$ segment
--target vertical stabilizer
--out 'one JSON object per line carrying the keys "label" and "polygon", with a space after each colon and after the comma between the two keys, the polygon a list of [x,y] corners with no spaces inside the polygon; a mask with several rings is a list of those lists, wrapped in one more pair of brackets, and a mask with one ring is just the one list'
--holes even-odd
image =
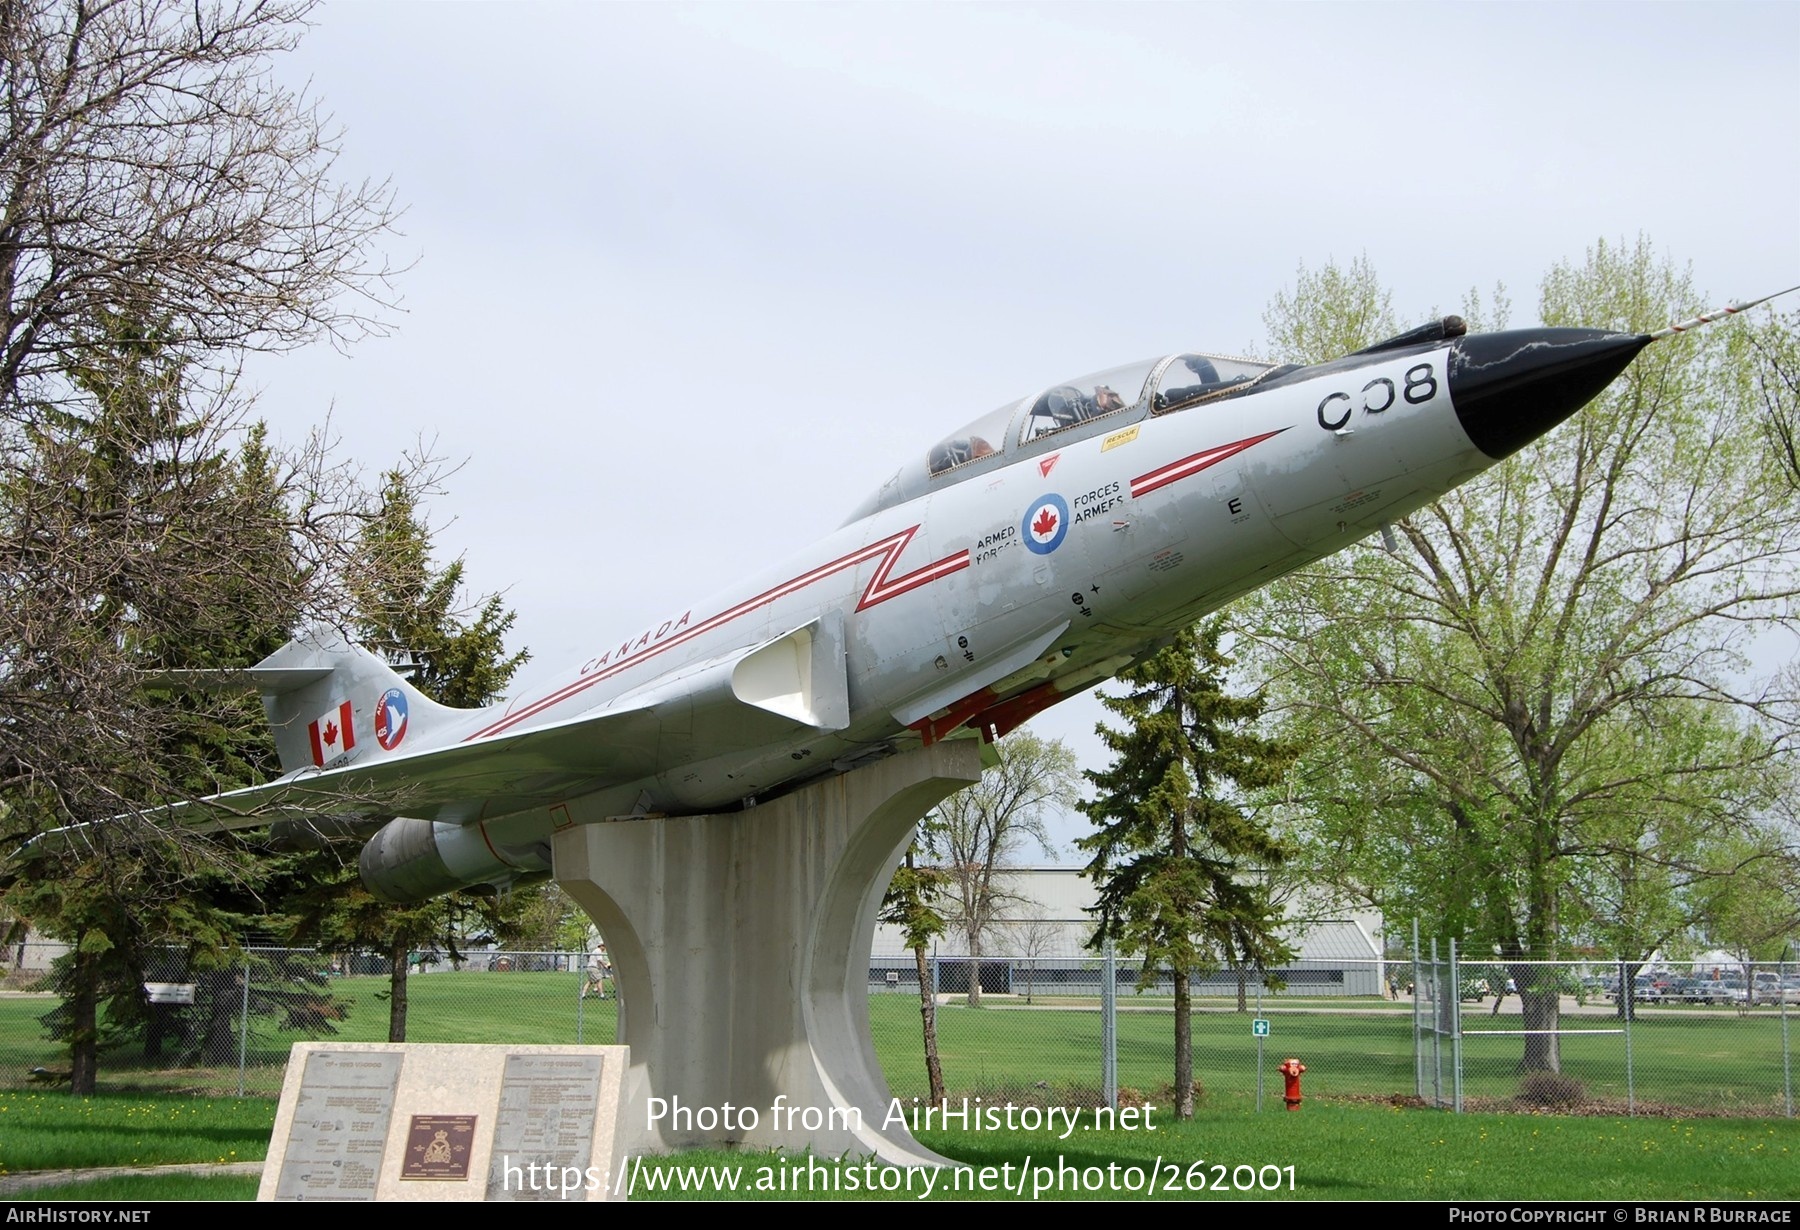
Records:
{"label": "vertical stabilizer", "polygon": [[310,767],[327,768],[384,757],[416,747],[429,732],[459,719],[466,711],[443,706],[425,697],[376,655],[349,642],[333,630],[304,633],[248,670],[261,694],[284,772]]}

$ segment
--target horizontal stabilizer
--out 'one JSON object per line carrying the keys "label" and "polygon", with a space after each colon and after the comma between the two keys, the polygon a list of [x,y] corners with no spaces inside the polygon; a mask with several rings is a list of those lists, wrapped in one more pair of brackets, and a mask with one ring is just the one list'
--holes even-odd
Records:
{"label": "horizontal stabilizer", "polygon": [[149,673],[144,680],[147,684],[167,684],[201,691],[227,693],[256,691],[268,695],[281,695],[328,677],[333,669],[328,666],[300,667],[259,667],[231,669],[174,669]]}

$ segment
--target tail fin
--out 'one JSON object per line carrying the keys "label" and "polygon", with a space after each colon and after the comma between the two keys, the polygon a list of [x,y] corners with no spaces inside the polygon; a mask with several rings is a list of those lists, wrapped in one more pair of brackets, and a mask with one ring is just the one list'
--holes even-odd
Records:
{"label": "tail fin", "polygon": [[303,633],[246,672],[261,693],[284,773],[307,767],[332,767],[386,756],[418,744],[435,728],[442,728],[470,712],[437,704],[415,689],[379,657],[329,631]]}

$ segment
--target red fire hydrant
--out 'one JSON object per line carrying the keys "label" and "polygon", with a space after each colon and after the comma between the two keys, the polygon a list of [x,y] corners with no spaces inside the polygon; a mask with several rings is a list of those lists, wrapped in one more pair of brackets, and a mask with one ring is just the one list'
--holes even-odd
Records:
{"label": "red fire hydrant", "polygon": [[1283,1075],[1285,1084],[1284,1100],[1287,1110],[1294,1111],[1298,1109],[1302,1100],[1300,1077],[1307,1068],[1296,1058],[1289,1057],[1276,1069]]}

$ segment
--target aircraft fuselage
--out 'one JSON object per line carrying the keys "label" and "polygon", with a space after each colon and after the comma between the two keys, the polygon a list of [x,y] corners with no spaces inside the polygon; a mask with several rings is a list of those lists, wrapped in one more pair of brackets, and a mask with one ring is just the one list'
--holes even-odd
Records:
{"label": "aircraft fuselage", "polygon": [[[437,815],[433,840],[445,868],[428,881],[498,882],[547,870],[547,838],[555,827],[624,816],[724,811],[893,750],[972,732],[1001,735],[1038,710],[1110,676],[1193,620],[1292,569],[1339,550],[1467,480],[1571,413],[1621,371],[1648,339],[1586,330],[1529,330],[1395,343],[1313,367],[1277,370],[1161,412],[1155,393],[1026,442],[1018,425],[1030,401],[1020,403],[997,450],[983,438],[940,472],[896,479],[868,513],[759,576],[631,632],[597,640],[582,662],[550,685],[435,732],[434,744],[475,743],[626,706],[655,713],[628,753],[614,753],[611,781],[586,783],[556,802],[495,815],[483,798]],[[795,639],[765,652],[771,668],[817,693],[799,719],[747,704],[707,703],[732,661],[783,636]],[[364,859],[365,878],[411,856],[375,842]],[[738,668],[729,685],[740,699],[755,689],[758,670]],[[388,884],[389,895],[418,895],[409,879]]]}

